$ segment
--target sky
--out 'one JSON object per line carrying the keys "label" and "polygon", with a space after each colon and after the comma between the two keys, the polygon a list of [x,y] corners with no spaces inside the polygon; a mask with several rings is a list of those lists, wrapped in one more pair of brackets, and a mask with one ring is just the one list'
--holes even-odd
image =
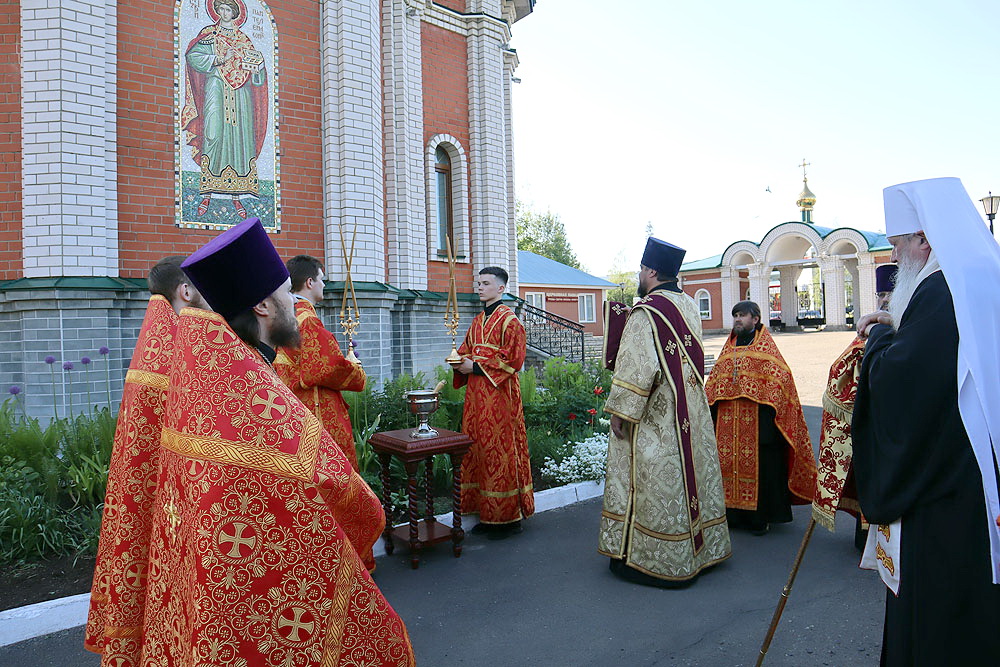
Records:
{"label": "sky", "polygon": [[533,13],[513,25],[511,44],[520,59],[513,91],[516,196],[532,210],[558,214],[584,270],[603,277],[613,268],[637,270],[649,222],[656,236],[687,249],[687,261],[722,253],[729,244],[743,238],[758,242],[774,225],[802,218],[795,202],[802,189],[802,161],[808,162],[809,187],[818,199],[812,216],[816,225],[884,231],[881,189],[903,181],[957,175],[975,202],[1000,185],[1000,3],[995,0],[829,0],[700,1],[696,0],[537,0]]}

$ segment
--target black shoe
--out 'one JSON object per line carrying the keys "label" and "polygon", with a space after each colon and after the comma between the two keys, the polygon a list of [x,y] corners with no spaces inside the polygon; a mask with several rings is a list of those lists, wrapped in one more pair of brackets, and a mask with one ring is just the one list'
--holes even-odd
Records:
{"label": "black shoe", "polygon": [[504,524],[494,524],[489,532],[488,539],[491,540],[501,540],[515,534],[521,533],[523,529],[520,521]]}
{"label": "black shoe", "polygon": [[757,536],[762,536],[767,534],[769,530],[769,524],[765,522],[761,524],[751,524],[749,531],[752,535]]}
{"label": "black shoe", "polygon": [[471,529],[467,532],[477,535],[484,534],[490,532],[490,525],[481,522],[477,524]]}

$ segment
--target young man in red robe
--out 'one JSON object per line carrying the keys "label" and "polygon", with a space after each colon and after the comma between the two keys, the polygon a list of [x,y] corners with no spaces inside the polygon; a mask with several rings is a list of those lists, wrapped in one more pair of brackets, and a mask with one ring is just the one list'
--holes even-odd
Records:
{"label": "young man in red robe", "polygon": [[364,391],[367,376],[360,364],[352,363],[345,358],[334,335],[326,329],[316,312],[315,304],[322,300],[325,276],[322,264],[316,258],[306,255],[299,255],[286,262],[291,281],[291,286],[301,341],[298,349],[285,347],[279,349],[273,366],[282,380],[321,422],[356,470],[358,465],[352,428],[347,403],[341,395],[342,391]]}
{"label": "young man in red robe", "polygon": [[161,434],[162,407],[169,369],[173,356],[177,314],[183,307],[206,308],[206,304],[180,267],[184,257],[164,258],[151,269],[147,282],[152,294],[125,380],[114,441],[85,637],[85,649],[123,658],[127,664],[140,664],[142,622],[145,610],[145,588],[133,585],[148,571],[149,532],[157,484],[158,450]]}
{"label": "young man in red robe", "polygon": [[471,532],[489,532],[489,539],[501,539],[521,531],[521,520],[534,513],[533,488],[523,411],[517,374],[524,362],[526,351],[525,329],[512,310],[501,303],[508,279],[507,271],[498,267],[487,267],[480,271],[476,289],[485,310],[475,317],[458,352],[464,360],[455,368],[454,387],[466,386],[462,431],[474,439],[474,444],[463,460],[461,510],[463,514],[479,513],[481,523]]}

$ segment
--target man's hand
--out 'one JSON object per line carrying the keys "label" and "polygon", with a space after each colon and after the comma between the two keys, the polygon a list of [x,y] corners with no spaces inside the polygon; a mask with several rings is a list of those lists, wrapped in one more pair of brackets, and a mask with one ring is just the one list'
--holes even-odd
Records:
{"label": "man's hand", "polygon": [[455,367],[456,370],[461,373],[467,375],[473,373],[474,364],[471,359],[466,357],[463,360],[461,364]]}
{"label": "man's hand", "polygon": [[621,417],[617,415],[612,415],[610,421],[610,426],[613,433],[618,439],[625,439],[625,420]]}
{"label": "man's hand", "polygon": [[879,311],[863,316],[859,321],[857,325],[857,330],[860,337],[864,338],[868,337],[872,328],[877,324],[881,324],[892,325],[892,317],[887,311]]}

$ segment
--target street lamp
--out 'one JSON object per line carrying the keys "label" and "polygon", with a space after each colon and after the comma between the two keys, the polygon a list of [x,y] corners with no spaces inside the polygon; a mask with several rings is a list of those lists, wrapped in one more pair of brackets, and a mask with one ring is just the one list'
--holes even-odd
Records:
{"label": "street lamp", "polygon": [[1000,196],[993,196],[990,190],[987,197],[981,199],[986,215],[989,221],[991,236],[993,233],[993,221],[1000,207]]}

